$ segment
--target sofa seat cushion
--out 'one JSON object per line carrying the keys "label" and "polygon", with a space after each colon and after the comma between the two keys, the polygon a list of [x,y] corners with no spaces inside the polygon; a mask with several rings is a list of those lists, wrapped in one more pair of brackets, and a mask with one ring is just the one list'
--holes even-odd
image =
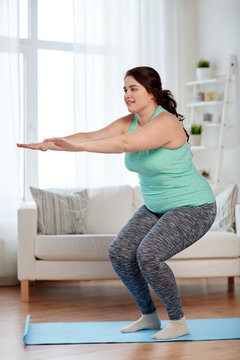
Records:
{"label": "sofa seat cushion", "polygon": [[77,235],[72,235],[37,235],[35,243],[35,257],[42,260],[105,260],[109,260],[108,251],[109,246],[115,237],[115,235],[111,234],[103,234],[99,235],[91,234]]}
{"label": "sofa seat cushion", "polygon": [[[114,234],[85,234],[83,235],[39,235],[36,237],[35,248],[35,257],[42,260],[109,260],[108,249],[115,236]],[[204,237],[188,248],[173,257],[172,259],[193,259],[216,258],[234,258],[240,256],[240,237],[235,234],[227,232],[208,232]]]}
{"label": "sofa seat cushion", "polygon": [[240,256],[240,237],[233,233],[227,232],[214,232],[210,231],[206,234],[199,240],[191,246],[174,256],[172,259],[196,259],[203,258],[201,259],[212,258],[234,258]]}

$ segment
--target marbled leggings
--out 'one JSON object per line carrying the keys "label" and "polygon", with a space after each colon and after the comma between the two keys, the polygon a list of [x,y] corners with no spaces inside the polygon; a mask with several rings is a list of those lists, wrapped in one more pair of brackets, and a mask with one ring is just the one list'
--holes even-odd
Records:
{"label": "marbled leggings", "polygon": [[109,248],[109,255],[114,269],[122,281],[129,290],[135,299],[143,314],[148,314],[153,313],[156,309],[147,284],[149,284],[161,301],[167,311],[170,320],[178,320],[184,316],[181,304],[179,293],[174,275],[172,271],[165,261],[194,243],[202,237],[210,228],[216,216],[216,202],[209,204],[205,204],[198,206],[185,206],[172,209],[164,213],[158,214],[152,212],[147,209],[145,205],[139,208],[133,216],[116,237]]}

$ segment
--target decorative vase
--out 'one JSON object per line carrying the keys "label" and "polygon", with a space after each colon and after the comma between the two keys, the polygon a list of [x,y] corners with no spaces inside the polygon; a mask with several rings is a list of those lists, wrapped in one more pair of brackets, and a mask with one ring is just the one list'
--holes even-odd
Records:
{"label": "decorative vase", "polygon": [[200,146],[201,142],[201,134],[191,134],[190,137],[190,142],[191,146]]}
{"label": "decorative vase", "polygon": [[210,67],[199,67],[197,68],[196,69],[196,79],[199,81],[203,80],[207,80],[207,79],[211,78],[211,74],[212,70]]}

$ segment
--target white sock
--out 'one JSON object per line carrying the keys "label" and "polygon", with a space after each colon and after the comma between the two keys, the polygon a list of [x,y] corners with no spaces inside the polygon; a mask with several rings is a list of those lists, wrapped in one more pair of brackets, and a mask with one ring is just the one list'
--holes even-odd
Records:
{"label": "white sock", "polygon": [[157,339],[166,339],[175,338],[188,334],[190,331],[188,327],[186,322],[185,317],[184,317],[179,320],[170,320],[168,325],[162,330],[152,336],[152,338]]}
{"label": "white sock", "polygon": [[124,333],[133,332],[140,330],[147,329],[160,329],[161,325],[161,322],[158,315],[157,311],[153,312],[155,313],[145,315],[141,315],[143,316],[138,320],[124,327],[123,327],[121,331]]}

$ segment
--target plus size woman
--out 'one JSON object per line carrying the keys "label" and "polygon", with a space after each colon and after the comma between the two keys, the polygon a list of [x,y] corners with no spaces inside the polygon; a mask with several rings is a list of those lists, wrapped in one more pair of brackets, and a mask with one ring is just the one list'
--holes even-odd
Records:
{"label": "plus size woman", "polygon": [[[169,90],[163,90],[159,74],[153,69],[149,67],[137,67],[127,71],[124,81],[124,99],[130,114],[116,120],[106,127],[98,131],[83,133],[79,133],[62,138],[51,138],[35,144],[17,144],[21,147],[44,151],[48,150],[81,151],[104,153],[125,153],[125,165],[130,170],[138,173],[140,187],[144,205],[140,207],[116,237],[109,248],[109,255],[114,269],[135,300],[141,311],[142,315],[138,320],[123,328],[121,332],[132,332],[144,329],[159,329],[152,338],[159,339],[165,339],[174,338],[188,334],[189,330],[185,319],[175,278],[173,273],[166,261],[200,239],[210,228],[216,216],[216,207],[215,198],[208,183],[196,169],[193,163],[187,133],[182,125],[183,116],[178,114],[176,102]],[[161,321],[149,290],[149,286],[153,289],[164,306],[168,314],[169,324],[161,330]]]}

